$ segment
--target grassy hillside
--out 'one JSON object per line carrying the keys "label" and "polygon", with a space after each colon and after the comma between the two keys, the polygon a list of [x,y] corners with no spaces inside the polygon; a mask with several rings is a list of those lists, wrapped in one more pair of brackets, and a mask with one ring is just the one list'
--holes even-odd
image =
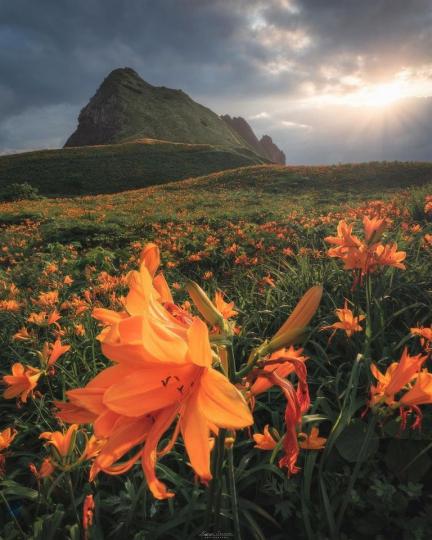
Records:
{"label": "grassy hillside", "polygon": [[[84,225],[80,234],[98,237],[100,231],[103,235],[112,225],[114,234],[127,230],[133,235],[135,230],[150,223],[171,221],[222,220],[237,221],[243,219],[251,222],[260,223],[267,219],[284,221],[291,211],[299,211],[305,215],[310,215],[331,210],[336,206],[345,208],[363,201],[403,194],[405,189],[417,186],[422,193],[432,185],[432,163],[376,163],[312,167],[286,167],[274,165],[260,165],[227,170],[200,177],[111,194],[61,199],[56,198],[5,204],[0,205],[0,222],[18,221],[27,215],[36,216],[43,221],[56,221],[55,227],[68,230],[67,237],[73,239],[78,221]],[[56,234],[46,240],[57,238]]]}
{"label": "grassy hillside", "polygon": [[231,188],[252,189],[267,192],[284,192],[295,187],[296,193],[316,191],[322,194],[326,192],[362,193],[362,197],[371,193],[422,185],[432,181],[432,162],[393,162],[372,162],[353,164],[343,164],[327,166],[289,166],[271,165],[253,166],[235,170],[228,170],[189,180],[186,185],[204,189],[217,185],[220,189],[224,186]]}
{"label": "grassy hillside", "polygon": [[39,189],[41,194],[50,196],[77,195],[118,192],[130,189],[139,188],[165,182],[203,175],[225,169],[246,166],[266,161],[244,147],[232,148],[202,144],[185,144],[145,139],[123,144],[70,148],[31,152],[0,157],[0,189],[8,184],[28,182]]}

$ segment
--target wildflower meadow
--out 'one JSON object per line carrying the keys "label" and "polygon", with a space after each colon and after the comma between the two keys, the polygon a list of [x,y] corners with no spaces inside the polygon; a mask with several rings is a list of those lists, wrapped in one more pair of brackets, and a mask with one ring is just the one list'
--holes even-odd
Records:
{"label": "wildflower meadow", "polygon": [[213,197],[191,186],[184,194],[169,185],[125,194],[75,199],[41,199],[0,205],[0,337],[1,341],[0,454],[0,539],[56,540],[233,538],[238,539],[427,540],[432,524],[432,198],[430,185],[381,193],[361,190],[348,200],[342,192],[298,200],[275,189],[243,195],[218,190]]}

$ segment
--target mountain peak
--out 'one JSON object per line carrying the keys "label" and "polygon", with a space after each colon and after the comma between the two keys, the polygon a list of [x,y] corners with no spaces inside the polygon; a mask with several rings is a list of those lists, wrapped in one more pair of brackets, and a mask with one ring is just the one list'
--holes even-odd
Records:
{"label": "mountain peak", "polygon": [[95,94],[81,111],[78,120],[78,127],[66,142],[64,147],[112,144],[146,138],[185,143],[199,143],[235,147],[246,147],[245,142],[227,126],[225,122],[209,109],[197,103],[181,90],[153,86],[142,79],[133,68],[125,67],[113,70],[104,80]]}
{"label": "mountain peak", "polygon": [[121,68],[117,68],[111,71],[107,78],[121,76],[131,76],[137,78],[141,78],[136,71],[132,68],[126,66],[126,67]]}
{"label": "mountain peak", "polygon": [[103,81],[99,89],[109,86],[126,85],[130,85],[137,88],[143,87],[154,88],[152,85],[143,80],[135,70],[129,67],[122,68],[118,68],[111,71],[108,75]]}

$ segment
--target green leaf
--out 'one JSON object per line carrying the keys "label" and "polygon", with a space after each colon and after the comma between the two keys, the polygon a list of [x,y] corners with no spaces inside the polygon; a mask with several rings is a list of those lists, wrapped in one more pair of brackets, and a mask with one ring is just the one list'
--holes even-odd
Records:
{"label": "green leaf", "polygon": [[6,499],[23,499],[36,500],[38,497],[38,492],[35,490],[21,485],[13,481],[9,480],[6,480],[2,482],[1,481],[0,486],[2,492]]}
{"label": "green leaf", "polygon": [[[358,460],[361,447],[367,431],[367,424],[360,420],[355,420],[348,425],[342,432],[336,442],[335,445],[340,454],[346,461],[355,462]],[[379,440],[375,433],[370,439],[368,444],[365,450],[363,460],[368,459],[378,450]]]}

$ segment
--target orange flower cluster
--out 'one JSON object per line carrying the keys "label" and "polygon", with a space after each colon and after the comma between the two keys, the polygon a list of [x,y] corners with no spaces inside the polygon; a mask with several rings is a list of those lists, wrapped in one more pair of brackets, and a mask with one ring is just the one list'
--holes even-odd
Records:
{"label": "orange flower cluster", "polygon": [[[78,425],[73,424],[64,432],[58,431],[41,433],[39,438],[46,441],[45,446],[51,449],[51,456],[44,459],[38,471],[34,464],[30,464],[30,470],[38,480],[51,476],[56,469],[63,471],[68,471],[85,461],[93,459],[99,454],[105,443],[105,440],[99,440],[93,436],[88,439],[86,434],[79,431]],[[78,435],[81,435],[85,441],[84,449],[80,452],[77,442]]]}
{"label": "orange flower cluster", "polygon": [[[256,396],[274,386],[279,387],[286,398],[285,419],[286,432],[282,439],[283,456],[279,461],[279,466],[287,468],[289,474],[295,474],[300,470],[296,464],[300,449],[299,440],[299,435],[302,425],[302,418],[310,406],[310,401],[308,385],[306,380],[307,372],[305,364],[307,357],[303,356],[302,348],[297,350],[291,345],[287,349],[287,345],[297,340],[317,310],[322,294],[322,287],[316,286],[307,291],[292,313],[268,344],[264,344],[261,352],[265,353],[270,348],[270,354],[265,356],[263,366],[251,374],[252,384],[250,390],[252,396]],[[262,443],[268,447],[270,434],[267,430],[262,441],[255,439],[258,444]],[[297,389],[286,377],[292,373],[297,375]],[[285,345],[282,349],[278,348],[279,343]]]}
{"label": "orange flower cluster", "polygon": [[[124,310],[118,312],[101,308],[95,308],[92,315],[105,326],[99,336],[103,352],[114,364],[101,372],[83,388],[67,391],[68,403],[57,402],[59,418],[68,423],[92,423],[96,438],[105,441],[90,470],[91,480],[101,471],[110,474],[122,474],[140,461],[150,489],[156,498],[165,499],[174,495],[157,477],[155,471],[157,460],[172,448],[180,432],[192,467],[203,483],[208,483],[212,476],[210,468],[211,434],[217,435],[221,427],[233,431],[252,425],[253,418],[244,394],[255,396],[276,384],[287,398],[285,418],[287,428],[282,445],[284,456],[279,462],[291,473],[297,472],[296,462],[299,450],[298,435],[304,413],[310,404],[303,352],[287,346],[300,337],[318,307],[322,293],[322,287],[314,287],[308,291],[287,320],[273,338],[254,351],[255,359],[250,367],[249,388],[242,386],[243,393],[228,380],[229,365],[226,347],[223,342],[235,333],[235,324],[228,320],[236,315],[233,302],[225,302],[222,292],[217,292],[213,303],[196,283],[188,282],[187,289],[195,306],[207,323],[184,308],[174,304],[170,289],[162,273],[158,273],[160,254],[156,245],[150,243],[142,249],[139,271],[131,271],[128,276],[129,291],[124,301]],[[164,448],[159,449],[159,442],[173,424],[174,428]],[[298,380],[297,389],[285,377],[294,372]],[[121,461],[130,451],[133,456]]]}
{"label": "orange flower cluster", "polygon": [[343,220],[340,221],[337,228],[337,236],[330,236],[325,238],[325,242],[337,246],[328,250],[328,256],[343,259],[345,269],[358,271],[361,277],[369,273],[374,272],[381,267],[390,266],[401,269],[405,269],[403,262],[406,257],[406,253],[402,251],[397,251],[397,244],[393,243],[384,245],[380,242],[386,223],[384,219],[372,218],[365,216],[363,220],[364,236],[364,241],[352,233],[353,225],[349,225]]}
{"label": "orange flower cluster", "polygon": [[[304,450],[319,450],[324,449],[327,439],[319,436],[319,429],[316,427],[312,427],[310,433],[306,433],[302,432],[298,434],[299,447]],[[256,432],[253,436],[254,441],[256,442],[255,447],[264,450],[274,450],[277,446],[280,437],[276,430],[273,429],[270,431],[269,425],[266,425],[262,434]]]}
{"label": "orange flower cluster", "polygon": [[407,415],[414,411],[416,418],[412,428],[420,427],[422,416],[419,406],[432,403],[432,373],[421,369],[428,355],[421,355],[411,356],[405,347],[399,362],[393,362],[387,369],[385,373],[380,372],[375,364],[371,364],[371,370],[373,375],[377,381],[377,384],[371,386],[371,395],[369,405],[374,408],[384,405],[392,409],[399,408],[402,420],[402,430],[406,425]]}

